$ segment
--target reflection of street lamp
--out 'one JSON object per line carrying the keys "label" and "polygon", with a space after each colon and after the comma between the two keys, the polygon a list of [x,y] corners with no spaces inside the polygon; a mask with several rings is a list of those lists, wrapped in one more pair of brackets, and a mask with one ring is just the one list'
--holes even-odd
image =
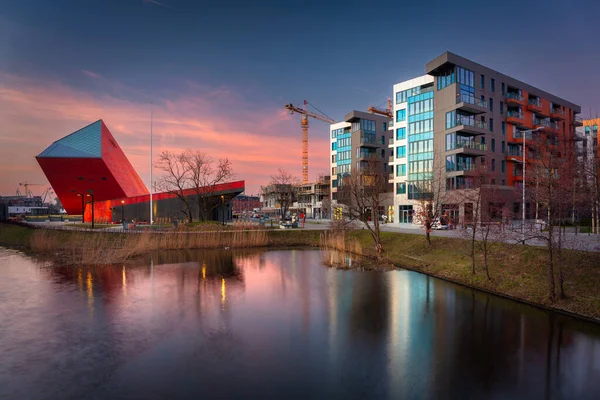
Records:
{"label": "reflection of street lamp", "polygon": [[124,221],[124,200],[122,200],[121,202],[122,208],[121,206],[122,213],[121,218],[122,216],[121,220],[121,223],[125,222]]}
{"label": "reflection of street lamp", "polygon": [[222,219],[222,224],[225,225],[225,217],[224,200],[224,195],[221,195],[222,211],[223,218]]}
{"label": "reflection of street lamp", "polygon": [[525,229],[526,207],[525,199],[526,187],[526,141],[525,143],[526,134],[541,130],[544,127],[539,127],[531,130],[524,130],[520,131],[522,135],[523,142],[522,149],[522,154],[523,164],[522,173],[523,171],[522,178],[522,222],[521,226],[522,236],[522,241],[525,245]]}

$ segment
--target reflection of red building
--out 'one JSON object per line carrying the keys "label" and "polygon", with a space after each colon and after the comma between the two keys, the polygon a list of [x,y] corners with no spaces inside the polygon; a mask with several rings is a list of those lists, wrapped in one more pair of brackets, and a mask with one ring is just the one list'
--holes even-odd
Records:
{"label": "reflection of red building", "polygon": [[[53,143],[36,157],[39,164],[66,211],[70,214],[84,214],[86,222],[91,219],[91,207],[87,204],[94,200],[94,220],[99,221],[120,221],[122,217],[128,220],[148,221],[150,213],[150,194],[137,173],[102,120],[99,120]],[[219,205],[213,212],[213,219],[224,220],[231,220],[231,209],[229,200],[244,191],[245,181],[228,182],[211,189],[208,196],[214,197]],[[155,193],[153,197],[153,218],[181,218],[182,205],[176,195],[169,193]],[[194,189],[188,189],[190,196],[203,192],[202,188],[198,192]]]}

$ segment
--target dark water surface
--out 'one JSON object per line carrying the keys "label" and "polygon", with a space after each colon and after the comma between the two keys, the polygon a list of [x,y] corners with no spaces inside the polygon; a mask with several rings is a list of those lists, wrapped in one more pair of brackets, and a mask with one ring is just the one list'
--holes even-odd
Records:
{"label": "dark water surface", "polygon": [[16,251],[0,249],[0,399],[175,399],[186,398],[301,399],[526,398],[600,399],[600,328],[596,325],[545,312],[408,271],[378,272],[345,271],[323,268],[318,250],[293,250],[262,252],[184,252],[160,254],[138,266],[50,268]]}

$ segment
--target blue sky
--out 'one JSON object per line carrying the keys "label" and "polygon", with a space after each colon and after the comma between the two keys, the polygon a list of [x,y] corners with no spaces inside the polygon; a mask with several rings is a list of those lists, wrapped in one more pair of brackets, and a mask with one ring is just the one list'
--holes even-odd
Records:
{"label": "blue sky", "polygon": [[[304,98],[337,120],[353,109],[365,109],[370,105],[384,105],[395,83],[424,73],[426,63],[445,51],[451,51],[581,105],[584,115],[600,113],[600,79],[597,74],[600,58],[598,17],[600,5],[591,1],[472,1],[440,2],[265,1],[107,0],[0,0],[0,71],[12,87],[56,84],[92,99],[113,99],[138,104],[156,103],[158,114],[183,93],[192,97],[220,91],[228,92],[229,100],[211,110],[211,114],[239,121],[240,116],[259,115],[265,118],[289,102],[300,103]],[[265,140],[275,134],[300,140],[298,120],[292,117],[268,128],[276,131],[264,132]],[[327,126],[314,122],[311,138],[327,140]],[[311,164],[322,171],[328,166],[325,148]],[[125,138],[123,147],[132,146],[136,145],[134,138]],[[58,130],[72,127],[58,121],[53,126]],[[0,140],[13,134],[0,127]],[[111,115],[99,115],[107,124],[111,127]],[[299,174],[300,152],[298,143],[297,156]],[[270,174],[265,170],[261,175],[264,180]],[[8,115],[14,119],[18,109]],[[267,153],[263,162],[269,164]],[[54,136],[68,133],[57,131]]]}

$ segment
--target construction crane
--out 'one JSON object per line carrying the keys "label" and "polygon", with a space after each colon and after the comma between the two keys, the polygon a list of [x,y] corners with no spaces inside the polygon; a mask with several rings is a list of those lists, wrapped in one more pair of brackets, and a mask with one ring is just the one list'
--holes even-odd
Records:
{"label": "construction crane", "polygon": [[289,110],[290,114],[297,113],[302,115],[301,123],[302,131],[302,183],[305,184],[309,182],[308,175],[308,129],[309,125],[308,121],[308,117],[314,118],[327,123],[332,124],[336,122],[336,121],[326,115],[313,106],[318,113],[312,112],[307,110],[308,103],[305,99],[303,108],[297,107],[290,103],[285,105],[285,108]]}
{"label": "construction crane", "polygon": [[46,203],[46,199],[48,195],[53,194],[54,194],[51,187],[49,187],[45,189],[41,196],[42,200],[42,203]]}
{"label": "construction crane", "polygon": [[370,106],[367,110],[369,112],[373,114],[377,114],[381,115],[386,116],[389,118],[393,118],[392,105],[391,99],[389,97],[388,99],[388,105],[387,109],[384,110],[380,108],[374,106]]}
{"label": "construction crane", "polygon": [[[30,191],[29,186],[41,186],[44,184],[32,184],[25,181],[26,182],[20,183],[19,182],[19,186],[23,186],[25,189],[24,197],[33,197],[33,193]],[[19,193],[19,191],[17,188],[17,192]]]}

